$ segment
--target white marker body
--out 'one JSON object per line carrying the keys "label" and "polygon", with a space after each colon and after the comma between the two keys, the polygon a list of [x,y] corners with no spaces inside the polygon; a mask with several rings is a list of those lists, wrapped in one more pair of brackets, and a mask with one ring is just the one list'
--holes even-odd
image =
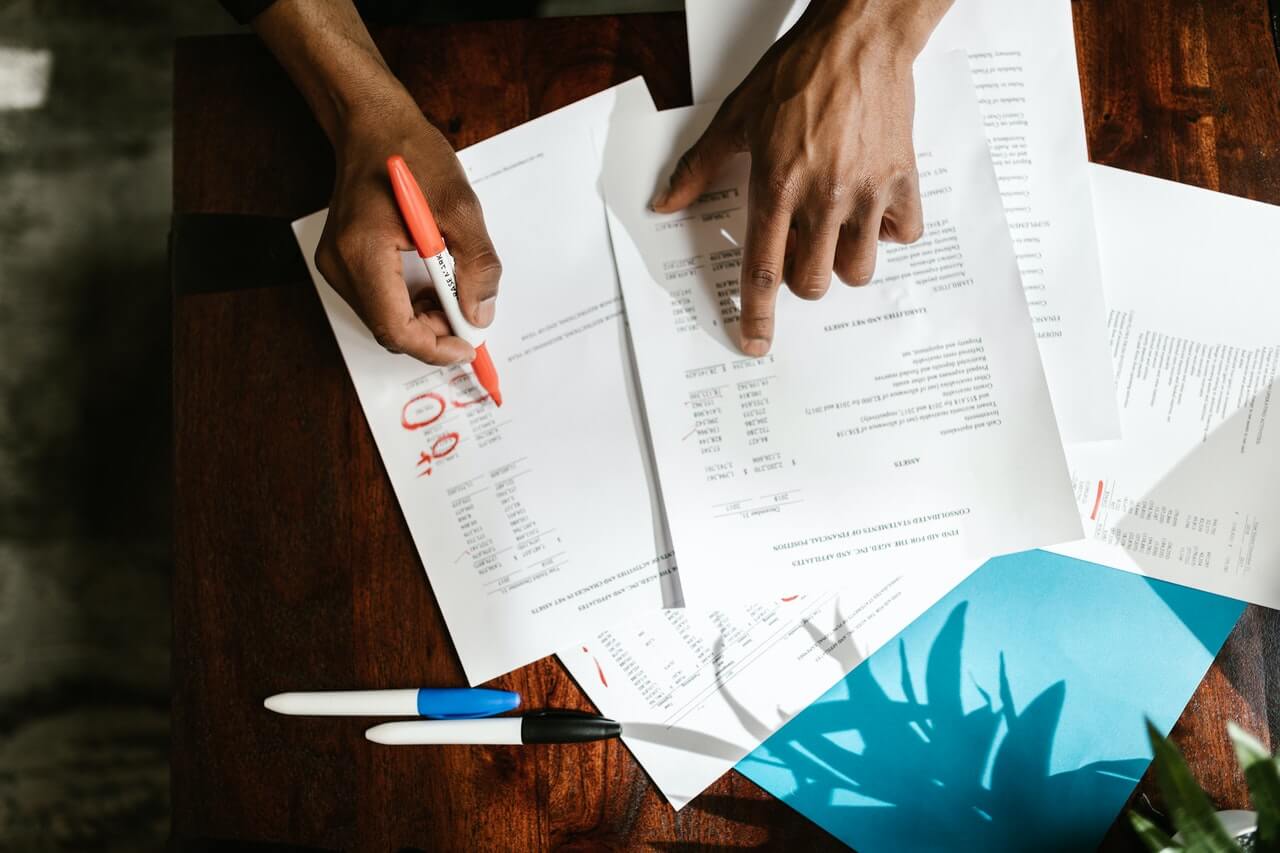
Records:
{"label": "white marker body", "polygon": [[453,333],[475,347],[485,342],[486,336],[485,331],[474,326],[464,318],[459,305],[453,259],[447,249],[436,255],[422,259]]}
{"label": "white marker body", "polygon": [[263,703],[266,708],[278,713],[292,715],[325,716],[418,716],[417,698],[419,690],[412,689],[368,690],[281,693],[267,698]]}
{"label": "white marker body", "polygon": [[376,743],[390,745],[490,744],[495,745],[521,745],[522,717],[437,721],[410,721],[386,723],[374,726],[365,732],[366,739]]}

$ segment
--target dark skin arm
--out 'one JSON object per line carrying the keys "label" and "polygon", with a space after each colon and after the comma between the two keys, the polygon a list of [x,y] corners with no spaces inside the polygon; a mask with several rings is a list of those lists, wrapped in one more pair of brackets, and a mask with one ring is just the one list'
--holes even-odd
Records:
{"label": "dark skin arm", "polygon": [[335,150],[336,174],[328,218],[316,256],[317,268],[389,351],[407,354],[433,365],[473,360],[474,348],[451,333],[443,314],[432,303],[411,303],[401,272],[399,251],[414,248],[390,190],[385,163],[390,154],[403,154],[427,197],[456,264],[459,300],[463,314],[479,327],[491,324],[502,266],[488,235],[480,205],[450,144],[429,122],[384,62],[350,0],[278,0],[252,21],[255,29],[301,91]]}
{"label": "dark skin arm", "polygon": [[654,210],[671,213],[689,205],[705,190],[729,156],[747,150],[752,156],[741,286],[741,347],[748,355],[763,356],[772,346],[777,292],[783,281],[801,299],[820,299],[827,291],[833,273],[848,285],[863,285],[873,278],[877,240],[911,243],[920,237],[923,227],[912,133],[914,102],[912,64],[952,0],[813,0],[799,21],[774,45],[724,103],[703,135],[680,160],[668,184],[652,200]]}
{"label": "dark skin arm", "polygon": [[[773,46],[723,105],[700,140],[686,153],[652,207],[665,213],[681,209],[698,197],[732,153],[751,151],[752,165],[742,279],[741,345],[745,353],[762,356],[771,348],[776,294],[783,281],[801,298],[818,299],[827,291],[832,272],[849,285],[865,284],[873,276],[877,240],[913,242],[923,229],[911,129],[914,101],[911,65],[952,0],[813,0],[799,22]],[[329,217],[316,257],[318,269],[361,317],[384,347],[436,365],[471,360],[474,350],[450,332],[442,314],[429,304],[411,304],[400,271],[398,251],[413,248],[388,187],[384,161],[393,153],[402,153],[422,185],[457,263],[460,305],[477,327],[492,323],[501,268],[478,202],[449,143],[426,119],[381,58],[350,0],[278,0],[254,20],[254,26],[302,92],[333,145],[338,163]]]}

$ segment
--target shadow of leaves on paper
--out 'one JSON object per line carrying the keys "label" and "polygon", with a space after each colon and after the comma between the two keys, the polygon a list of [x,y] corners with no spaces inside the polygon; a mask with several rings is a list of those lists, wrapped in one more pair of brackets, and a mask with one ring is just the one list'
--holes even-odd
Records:
{"label": "shadow of leaves on paper", "polygon": [[[1066,772],[1051,773],[1051,754],[1066,693],[1066,682],[1057,681],[1021,705],[1001,654],[997,685],[973,684],[984,702],[966,712],[962,699],[964,671],[962,652],[967,601],[952,608],[930,649],[923,674],[924,692],[919,694],[903,639],[898,640],[902,698],[895,698],[865,665],[854,669],[847,679],[847,698],[817,702],[802,713],[804,724],[782,729],[749,759],[789,774],[792,790],[783,801],[806,815],[823,814],[823,826],[858,845],[859,839],[894,838],[898,850],[1022,850],[1031,840],[1027,834],[1034,827],[1036,850],[1080,850],[1097,843],[1092,828],[1072,826],[1072,812],[1060,807],[1089,791],[1113,788],[1120,803],[1148,765],[1147,757],[1091,763]],[[702,797],[692,807],[741,819],[741,810],[727,808],[717,797]]]}

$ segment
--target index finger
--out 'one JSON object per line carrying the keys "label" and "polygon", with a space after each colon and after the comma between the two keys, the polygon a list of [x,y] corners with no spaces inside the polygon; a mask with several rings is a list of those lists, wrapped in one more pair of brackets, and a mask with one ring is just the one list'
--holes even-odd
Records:
{"label": "index finger", "polygon": [[741,347],[744,353],[758,357],[768,353],[773,339],[776,298],[781,279],[788,231],[790,226],[790,210],[782,205],[772,193],[759,193],[754,182],[748,192],[748,223],[743,254],[743,264],[740,282],[741,308],[740,329]]}

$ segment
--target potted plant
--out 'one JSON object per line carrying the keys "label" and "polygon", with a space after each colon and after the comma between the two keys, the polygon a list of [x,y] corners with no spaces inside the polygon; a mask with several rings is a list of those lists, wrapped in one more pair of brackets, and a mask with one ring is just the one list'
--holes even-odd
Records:
{"label": "potted plant", "polygon": [[1233,811],[1215,812],[1208,797],[1195,781],[1179,750],[1148,721],[1148,731],[1152,746],[1157,780],[1177,834],[1171,837],[1144,816],[1130,810],[1128,819],[1151,853],[1172,853],[1179,851],[1201,853],[1280,853],[1280,763],[1268,753],[1259,741],[1231,722],[1228,729],[1256,811]]}

